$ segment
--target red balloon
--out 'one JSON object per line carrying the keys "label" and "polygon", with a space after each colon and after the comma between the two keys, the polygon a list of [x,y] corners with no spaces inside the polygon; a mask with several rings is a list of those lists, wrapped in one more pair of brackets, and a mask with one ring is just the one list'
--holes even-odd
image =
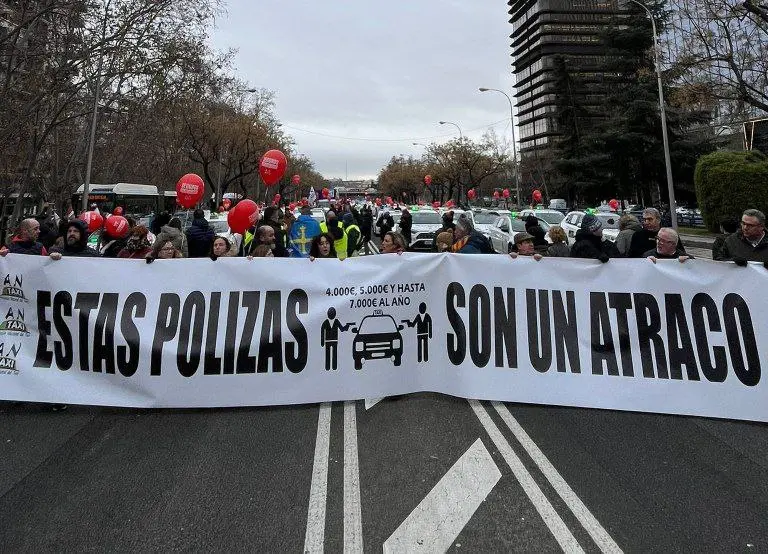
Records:
{"label": "red balloon", "polygon": [[380,198],[376,198],[375,202],[377,206],[381,206],[382,204],[382,202]]}
{"label": "red balloon", "polygon": [[292,180],[292,184],[297,185],[299,185],[301,181],[301,179],[300,175],[296,174],[298,175],[293,175]]}
{"label": "red balloon", "polygon": [[427,175],[424,177],[424,181],[427,187],[431,186],[432,181],[432,177],[431,175]]}
{"label": "red balloon", "polygon": [[193,208],[203,197],[205,188],[204,181],[198,175],[189,173],[183,176],[178,182],[176,186],[177,198],[177,203],[187,209]]}
{"label": "red balloon", "polygon": [[92,211],[87,211],[82,213],[81,213],[78,219],[86,223],[89,232],[91,233],[101,228],[104,221],[104,219],[98,212]]}
{"label": "red balloon", "polygon": [[287,160],[285,156],[281,151],[272,149],[265,153],[260,162],[259,169],[260,174],[266,186],[270,187],[276,184],[283,176],[286,170],[287,164]]}
{"label": "red balloon", "polygon": [[535,189],[532,194],[532,198],[535,203],[537,203],[541,202],[542,198],[542,196],[541,192],[537,189]]}
{"label": "red balloon", "polygon": [[330,192],[328,188],[326,187],[325,187],[321,190],[321,194],[323,199],[327,199],[329,196]]}
{"label": "red balloon", "polygon": [[499,191],[494,191],[493,196],[496,200],[497,199],[501,196],[500,195]]}
{"label": "red balloon", "polygon": [[123,215],[123,208],[118,206],[113,210],[112,215]]}
{"label": "red balloon", "polygon": [[296,209],[297,205],[296,203],[292,202],[291,202],[288,207],[291,212],[292,212]]}
{"label": "red balloon", "polygon": [[476,191],[473,189],[469,189],[467,192],[467,196],[469,200],[474,200],[476,197]]}
{"label": "red balloon", "polygon": [[228,214],[227,220],[230,228],[234,233],[244,234],[247,230],[255,224],[258,219],[260,211],[258,205],[253,201],[249,199],[241,200]]}
{"label": "red balloon", "polygon": [[130,228],[129,224],[126,218],[118,215],[115,215],[108,217],[105,223],[105,230],[110,237],[117,238],[123,238],[128,235]]}
{"label": "red balloon", "polygon": [[438,209],[440,206],[440,202],[438,201],[436,201],[432,203],[433,208]]}
{"label": "red balloon", "polygon": [[231,200],[227,198],[226,198],[222,200],[222,207],[226,210],[230,209],[232,204]]}
{"label": "red balloon", "polygon": [[504,189],[502,193],[502,194],[505,199],[510,197],[510,193],[509,189]]}
{"label": "red balloon", "polygon": [[617,199],[611,199],[608,203],[612,210],[614,211],[618,210],[619,206],[619,203]]}

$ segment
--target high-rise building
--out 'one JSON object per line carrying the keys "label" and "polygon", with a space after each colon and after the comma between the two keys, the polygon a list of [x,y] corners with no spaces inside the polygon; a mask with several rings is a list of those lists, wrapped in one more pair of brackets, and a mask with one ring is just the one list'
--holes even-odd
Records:
{"label": "high-rise building", "polygon": [[579,90],[570,92],[578,97],[578,104],[596,119],[600,119],[601,107],[610,80],[606,81],[606,49],[601,42],[600,33],[620,10],[627,0],[508,0],[512,29],[511,40],[521,155],[553,147],[558,135],[556,116],[557,91],[554,69],[556,59],[560,57],[564,60],[568,73],[579,78]]}

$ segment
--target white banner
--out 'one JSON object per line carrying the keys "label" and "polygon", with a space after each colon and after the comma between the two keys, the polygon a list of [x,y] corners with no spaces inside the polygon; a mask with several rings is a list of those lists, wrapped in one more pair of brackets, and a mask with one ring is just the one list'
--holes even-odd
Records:
{"label": "white banner", "polygon": [[54,261],[44,257],[9,255],[1,260],[0,399],[136,407],[198,407],[291,404],[366,398],[429,391],[470,398],[768,421],[768,395],[761,371],[768,349],[768,272],[760,264],[744,268],[705,260],[678,261],[613,260],[605,264],[587,260],[510,258],[506,256],[409,254],[362,257],[348,260],[210,259],[157,261],[149,265],[139,261],[73,258]]}

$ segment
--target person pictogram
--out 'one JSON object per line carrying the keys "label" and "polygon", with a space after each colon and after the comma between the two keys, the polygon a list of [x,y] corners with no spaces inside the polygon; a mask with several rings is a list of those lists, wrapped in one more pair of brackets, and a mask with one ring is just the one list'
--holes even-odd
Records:
{"label": "person pictogram", "polygon": [[426,313],[427,307],[423,301],[419,306],[419,314],[412,320],[403,320],[411,328],[416,327],[417,337],[417,358],[419,363],[428,361],[428,342],[432,337],[432,320],[430,315]]}
{"label": "person pictogram", "polygon": [[343,326],[336,318],[336,311],[334,307],[330,307],[327,312],[328,319],[324,321],[321,327],[321,346],[325,348],[325,370],[337,370],[338,364],[338,348],[339,332],[346,332],[355,323],[349,323]]}

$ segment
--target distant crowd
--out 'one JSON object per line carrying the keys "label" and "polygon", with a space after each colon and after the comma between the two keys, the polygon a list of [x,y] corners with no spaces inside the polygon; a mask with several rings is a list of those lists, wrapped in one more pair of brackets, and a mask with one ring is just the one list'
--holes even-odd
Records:
{"label": "distant crowd", "polygon": [[[8,244],[0,249],[0,255],[13,254],[45,255],[57,260],[63,257],[100,257],[145,260],[148,264],[157,259],[245,257],[271,257],[336,258],[341,260],[378,251],[383,254],[398,254],[409,250],[412,236],[412,216],[407,208],[402,208],[397,225],[389,207],[380,208],[367,204],[360,207],[340,203],[325,212],[320,222],[309,206],[302,207],[297,217],[291,210],[273,206],[267,207],[253,226],[242,234],[232,232],[216,234],[202,210],[195,210],[190,224],[185,230],[181,220],[166,213],[157,214],[146,227],[128,218],[128,225],[121,236],[112,236],[105,226],[91,233],[86,222],[76,218],[60,219],[49,211],[40,217],[23,220]],[[619,232],[614,241],[604,239],[602,220],[590,212],[585,215],[570,245],[563,227],[554,225],[546,233],[534,215],[525,219],[525,231],[514,235],[510,257],[529,256],[537,260],[547,257],[564,257],[594,259],[604,262],[617,258],[646,258],[655,263],[659,260],[675,259],[682,263],[692,259],[674,228],[662,227],[660,212],[652,207],[642,212],[642,221],[633,215],[625,214],[619,220]],[[747,209],[738,220],[723,220],[721,226],[722,234],[715,239],[712,249],[713,260],[728,261],[744,266],[749,262],[763,262],[768,269],[768,239],[765,232],[765,214],[755,209]],[[496,254],[490,240],[475,228],[471,217],[448,210],[442,214],[442,226],[433,234],[432,251],[463,254]],[[382,239],[378,250],[370,245],[374,234]]]}

